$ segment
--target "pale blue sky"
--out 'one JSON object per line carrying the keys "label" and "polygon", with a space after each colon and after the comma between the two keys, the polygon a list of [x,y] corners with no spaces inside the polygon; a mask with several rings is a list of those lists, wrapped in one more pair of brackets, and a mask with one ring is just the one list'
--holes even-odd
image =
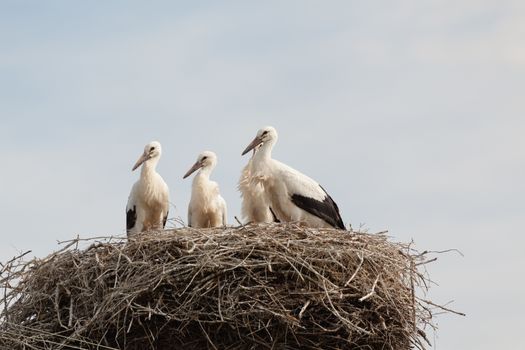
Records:
{"label": "pale blue sky", "polygon": [[395,240],[408,241],[413,238],[420,250],[460,249],[466,256],[444,255],[430,269],[431,277],[440,284],[430,293],[434,301],[444,303],[454,299],[453,307],[469,314],[466,318],[439,316],[435,350],[517,348],[523,326],[525,284],[521,279],[524,265],[525,189],[525,3],[521,1],[448,0],[440,1],[229,1],[225,2],[129,1],[0,1],[0,159],[0,209],[3,226],[0,261],[31,248],[38,257],[55,250],[57,239],[124,232],[124,209],[130,187],[139,174],[129,171],[147,142],[157,138],[165,150],[158,169],[170,187],[175,216],[185,217],[191,182],[181,178],[201,150],[209,149],[218,153],[219,163],[214,175],[228,204],[231,222],[241,206],[236,186],[240,170],[247,160],[239,155],[260,126],[274,125],[280,134],[273,156],[318,180],[339,203],[344,221],[358,227],[362,222],[372,231],[388,229]]}

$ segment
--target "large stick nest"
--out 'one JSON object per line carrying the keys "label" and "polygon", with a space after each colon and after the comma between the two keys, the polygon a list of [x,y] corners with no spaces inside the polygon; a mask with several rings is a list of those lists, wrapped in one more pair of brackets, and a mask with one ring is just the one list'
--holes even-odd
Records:
{"label": "large stick nest", "polygon": [[65,248],[45,258],[24,262],[21,258],[2,265],[1,286],[4,290],[3,309],[0,318],[0,348],[19,349],[106,349],[110,348],[131,349],[266,349],[397,349],[422,348],[423,330],[433,313],[417,295],[426,289],[424,276],[416,269],[424,258],[407,245],[390,242],[384,234],[375,235],[328,229],[312,229],[292,225],[269,224],[217,229],[194,229],[188,228],[141,234],[128,241],[123,238],[99,238],[87,240],[90,246],[79,249],[79,239],[71,241]]}

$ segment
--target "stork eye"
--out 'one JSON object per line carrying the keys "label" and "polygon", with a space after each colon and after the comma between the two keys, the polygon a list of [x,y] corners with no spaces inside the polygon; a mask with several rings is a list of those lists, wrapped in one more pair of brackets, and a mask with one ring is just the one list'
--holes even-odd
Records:
{"label": "stork eye", "polygon": [[261,134],[264,135],[268,133],[268,131],[265,131]]}
{"label": "stork eye", "polygon": [[155,147],[152,147],[151,146],[150,151],[154,151],[155,149]]}
{"label": "stork eye", "polygon": [[207,159],[209,157],[205,156],[204,156],[201,161],[203,161]]}

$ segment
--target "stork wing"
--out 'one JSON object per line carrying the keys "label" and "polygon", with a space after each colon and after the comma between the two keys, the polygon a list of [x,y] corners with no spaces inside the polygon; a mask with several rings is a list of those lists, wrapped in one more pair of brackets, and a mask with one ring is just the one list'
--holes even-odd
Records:
{"label": "stork wing", "polygon": [[134,204],[133,207],[127,207],[126,216],[126,229],[128,233],[135,226],[137,218],[136,206]]}
{"label": "stork wing", "polygon": [[163,228],[165,228],[169,212],[170,211],[167,211],[163,219]]}
{"label": "stork wing", "polygon": [[278,223],[282,222],[277,218],[277,217],[275,213],[272,209],[273,208],[269,207],[268,208],[273,218],[273,222]]}
{"label": "stork wing", "polygon": [[162,192],[161,192],[164,197],[164,207],[163,209],[164,215],[162,219],[162,226],[163,230],[165,228],[169,212],[169,208],[170,204],[169,199],[169,189],[167,185],[163,179],[158,173],[159,183],[160,183],[162,188]]}
{"label": "stork wing", "polygon": [[137,210],[136,205],[137,201],[135,197],[136,197],[136,191],[137,184],[135,183],[132,187],[128,200],[126,207],[126,230],[128,235],[135,226],[136,226],[137,222]]}
{"label": "stork wing", "polygon": [[188,208],[188,227],[192,227],[192,208],[190,208],[192,207]]}
{"label": "stork wing", "polygon": [[324,189],[323,187],[319,185],[326,195],[323,201],[318,200],[310,197],[303,196],[299,194],[292,194],[291,197],[292,202],[300,208],[306,211],[311,214],[316,216],[320,218],[332,226],[336,228],[345,229],[344,223],[340,215],[338,206],[337,205]]}

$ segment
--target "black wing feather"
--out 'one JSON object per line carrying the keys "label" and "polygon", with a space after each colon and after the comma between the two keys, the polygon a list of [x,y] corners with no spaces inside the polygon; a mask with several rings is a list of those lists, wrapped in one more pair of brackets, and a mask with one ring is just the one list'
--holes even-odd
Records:
{"label": "black wing feather", "polygon": [[163,228],[165,228],[169,212],[169,210],[164,217],[163,220]]}
{"label": "black wing feather", "polygon": [[126,228],[128,233],[135,225],[137,219],[136,206],[134,205],[132,209],[127,210],[126,215]]}
{"label": "black wing feather", "polygon": [[332,226],[336,228],[342,229],[346,229],[343,221],[340,215],[339,209],[336,203],[324,189],[323,187],[319,185],[326,195],[323,201],[319,201],[315,199],[308,197],[303,196],[299,194],[292,194],[291,198],[292,202],[300,208],[306,211],[311,214],[316,216],[320,218]]}
{"label": "black wing feather", "polygon": [[280,221],[277,217],[275,213],[270,206],[269,209],[271,213],[273,218],[273,222],[278,223],[280,223]]}

